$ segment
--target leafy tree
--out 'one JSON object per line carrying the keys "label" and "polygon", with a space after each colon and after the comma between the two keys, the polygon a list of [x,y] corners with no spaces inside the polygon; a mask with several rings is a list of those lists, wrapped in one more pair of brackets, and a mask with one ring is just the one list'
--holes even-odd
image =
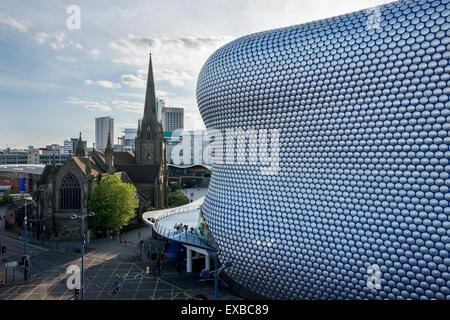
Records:
{"label": "leafy tree", "polygon": [[90,200],[89,211],[93,211],[95,215],[88,218],[88,223],[90,227],[118,231],[128,223],[136,215],[135,211],[139,205],[138,199],[136,193],[137,191],[135,186],[131,184],[121,182],[120,178],[114,175],[110,175],[101,180],[100,183],[95,186]]}
{"label": "leafy tree", "polygon": [[172,183],[171,183],[169,187],[171,193],[172,192],[173,192],[177,190],[181,190],[181,186],[180,183],[176,182]]}
{"label": "leafy tree", "polygon": [[0,199],[0,203],[7,203],[12,201],[12,196],[10,196],[10,192],[9,191],[5,191]]}
{"label": "leafy tree", "polygon": [[168,198],[168,204],[170,208],[175,207],[181,206],[189,203],[190,202],[189,198],[187,198],[183,192],[179,190],[175,190],[177,191],[170,192]]}

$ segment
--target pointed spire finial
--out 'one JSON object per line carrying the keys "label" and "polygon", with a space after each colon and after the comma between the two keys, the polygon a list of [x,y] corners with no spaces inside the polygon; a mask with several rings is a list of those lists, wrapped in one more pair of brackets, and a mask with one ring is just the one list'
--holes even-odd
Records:
{"label": "pointed spire finial", "polygon": [[85,156],[85,151],[83,145],[82,137],[81,136],[81,132],[80,132],[77,146],[76,151],[76,155],[77,157],[81,157]]}
{"label": "pointed spire finial", "polygon": [[108,153],[112,154],[113,150],[111,140],[110,132],[108,132],[108,136],[106,148],[105,149],[105,153],[109,154]]}

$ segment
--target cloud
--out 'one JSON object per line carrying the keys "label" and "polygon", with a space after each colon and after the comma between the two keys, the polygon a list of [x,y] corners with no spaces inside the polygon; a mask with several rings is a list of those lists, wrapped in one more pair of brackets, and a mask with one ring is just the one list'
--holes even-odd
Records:
{"label": "cloud", "polygon": [[128,112],[132,112],[140,114],[143,114],[144,108],[144,103],[131,102],[123,100],[115,100],[111,103],[115,106],[116,109]]}
{"label": "cloud", "polygon": [[72,57],[56,56],[56,60],[57,59],[61,61],[68,62],[75,62],[79,59]]}
{"label": "cloud", "polygon": [[[177,98],[181,101],[180,90],[190,93],[189,97],[183,101],[189,101],[192,108],[196,108],[195,99],[195,85],[198,74],[204,62],[217,48],[233,39],[232,37],[222,36],[160,37],[152,37],[140,36],[133,34],[129,34],[121,39],[109,43],[109,47],[118,55],[113,58],[113,62],[119,64],[123,64],[137,67],[135,72],[128,72],[121,75],[121,83],[131,88],[144,89],[146,85],[150,47],[151,44],[152,62],[155,82],[157,91],[161,86],[164,90],[162,98],[164,98],[168,104],[173,104],[172,99]],[[185,105],[178,105],[186,107]]]}
{"label": "cloud", "polygon": [[51,48],[56,51],[64,49],[70,47],[72,47],[80,50],[84,47],[79,43],[72,41],[66,39],[66,35],[64,32],[60,32],[52,35],[44,32],[37,32],[39,33],[35,33],[34,40],[40,45],[42,45],[48,41]]}
{"label": "cloud", "polygon": [[21,32],[27,32],[28,30],[29,25],[28,23],[16,18],[14,18],[7,16],[1,15],[0,18],[0,24],[5,25],[8,29],[12,29]]}
{"label": "cloud", "polygon": [[97,49],[94,49],[88,52],[88,54],[94,58],[95,59],[96,59],[101,55],[101,51]]}
{"label": "cloud", "polygon": [[110,81],[102,80],[95,81],[91,80],[85,80],[84,83],[90,85],[95,85],[100,86],[106,88],[121,88],[121,84],[119,83],[115,83]]}
{"label": "cloud", "polygon": [[134,75],[130,74],[123,74],[121,77],[121,82],[126,85],[133,88],[139,88],[141,89],[146,87],[146,80]]}
{"label": "cloud", "polygon": [[55,50],[59,50],[65,48],[66,45],[65,42],[66,35],[63,33],[59,33],[54,36],[55,41],[50,44],[51,48]]}
{"label": "cloud", "polygon": [[87,109],[91,111],[100,111],[109,112],[113,110],[105,104],[92,101],[83,100],[73,97],[69,97],[68,100],[62,102],[66,103],[78,105],[82,105]]}
{"label": "cloud", "polygon": [[[121,83],[125,86],[138,89],[145,89],[147,78],[149,54],[151,45],[152,62],[154,77],[156,84],[157,96],[164,99],[167,106],[184,107],[186,116],[186,128],[193,128],[204,127],[197,107],[195,95],[196,81],[199,72],[203,64],[216,49],[234,39],[233,37],[223,36],[158,37],[148,37],[129,34],[121,39],[109,43],[109,47],[118,55],[112,59],[114,63],[137,67],[135,72],[127,72],[121,75]],[[115,104],[116,109],[138,113],[142,113],[142,106],[128,103]]]}
{"label": "cloud", "polygon": [[38,32],[40,33],[36,33],[34,37],[35,41],[37,41],[40,45],[44,44],[46,40],[49,36],[47,33],[43,32]]}

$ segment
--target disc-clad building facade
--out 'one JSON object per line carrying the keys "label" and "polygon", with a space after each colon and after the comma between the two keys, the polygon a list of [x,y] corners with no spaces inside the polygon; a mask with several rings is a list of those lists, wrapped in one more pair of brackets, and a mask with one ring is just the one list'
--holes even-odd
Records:
{"label": "disc-clad building facade", "polygon": [[234,263],[226,272],[238,283],[268,298],[283,299],[450,299],[449,248],[450,210],[449,149],[450,9],[449,0],[397,1],[371,9],[313,22],[244,36],[220,48],[205,63],[198,78],[197,98],[200,111],[207,128],[224,129],[237,128],[244,130],[279,129],[279,171],[272,175],[260,175],[261,164],[214,163],[208,192],[202,210],[208,226],[220,247],[220,259]]}

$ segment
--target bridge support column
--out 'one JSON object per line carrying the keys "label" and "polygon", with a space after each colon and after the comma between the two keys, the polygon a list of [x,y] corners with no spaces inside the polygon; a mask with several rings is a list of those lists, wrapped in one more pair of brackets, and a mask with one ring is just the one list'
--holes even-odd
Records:
{"label": "bridge support column", "polygon": [[187,251],[186,264],[186,268],[188,273],[191,273],[192,271],[192,250],[188,247],[187,246]]}
{"label": "bridge support column", "polygon": [[210,258],[208,254],[206,254],[205,257],[205,269],[210,270]]}

